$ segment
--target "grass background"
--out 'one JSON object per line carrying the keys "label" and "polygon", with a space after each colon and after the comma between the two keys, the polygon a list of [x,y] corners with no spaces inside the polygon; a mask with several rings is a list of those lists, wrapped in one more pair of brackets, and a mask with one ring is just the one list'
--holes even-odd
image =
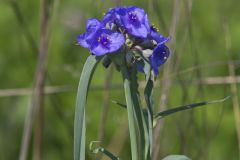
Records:
{"label": "grass background", "polygon": [[[235,116],[233,108],[240,107],[233,104],[233,97],[239,100],[239,89],[235,95],[231,90],[231,85],[239,88],[240,79],[237,84],[220,81],[229,76],[229,65],[233,64],[235,73],[232,77],[239,77],[240,73],[240,26],[239,1],[235,0],[224,1],[220,0],[99,0],[76,0],[62,1],[54,0],[51,14],[47,68],[48,75],[45,82],[45,86],[53,86],[57,87],[57,93],[45,94],[44,105],[44,121],[42,143],[42,160],[48,160],[73,159],[73,124],[77,85],[82,68],[89,51],[76,45],[76,37],[85,31],[85,23],[88,18],[95,17],[101,19],[103,15],[108,9],[117,5],[136,5],[145,9],[151,22],[155,24],[163,35],[173,37],[169,45],[172,51],[171,57],[167,62],[171,68],[168,78],[163,76],[163,71],[167,65],[163,65],[160,69],[160,74],[158,78],[159,85],[154,89],[154,96],[156,112],[162,109],[159,104],[163,86],[162,81],[167,78],[171,84],[166,108],[200,101],[218,99],[232,94],[232,98],[222,104],[218,104],[179,113],[165,119],[162,125],[161,136],[159,143],[160,147],[159,159],[169,154],[185,154],[195,160],[239,160],[239,155]],[[0,160],[14,160],[19,158],[24,121],[32,98],[29,92],[33,86],[38,58],[37,48],[40,35],[40,1],[21,0],[23,1],[4,0],[0,2],[0,142]],[[126,111],[112,103],[111,99],[124,103],[123,89],[121,75],[113,68],[107,70],[99,64],[92,81],[91,88],[88,98],[87,115],[87,144],[93,140],[99,140],[99,133],[105,131],[102,146],[110,150],[124,160],[130,159],[130,148],[128,136]],[[27,158],[32,160],[34,139],[32,134]],[[87,159],[95,159],[95,155],[87,151]],[[215,78],[213,82],[209,83],[209,78]],[[20,9],[14,8],[13,3]],[[139,75],[140,81],[144,76]],[[65,91],[60,90],[63,85]],[[174,35],[171,29],[175,28]],[[174,17],[176,23],[172,24]]]}

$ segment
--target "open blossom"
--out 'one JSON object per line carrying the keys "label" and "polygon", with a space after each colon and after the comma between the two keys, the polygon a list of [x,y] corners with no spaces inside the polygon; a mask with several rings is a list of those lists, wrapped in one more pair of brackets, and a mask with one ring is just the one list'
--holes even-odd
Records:
{"label": "open blossom", "polygon": [[118,50],[124,44],[125,40],[122,34],[121,34],[117,32],[113,32],[112,30],[108,29],[104,29],[99,21],[95,19],[89,19],[87,23],[86,32],[78,37],[77,40],[80,45],[86,48],[90,49],[91,52],[97,56],[100,56],[105,54],[114,52]]}
{"label": "open blossom", "polygon": [[125,12],[126,12],[124,16],[121,16],[121,19],[124,26],[128,32],[130,34],[134,36],[142,38],[146,38],[149,33],[150,29],[150,28],[147,15],[143,9],[138,7],[132,6],[130,7],[126,7]]}
{"label": "open blossom", "polygon": [[90,49],[92,53],[98,56],[104,55],[108,53],[112,53],[116,51],[121,48],[122,45],[124,44],[125,40],[122,34],[115,32],[114,32],[109,29],[99,29],[95,35],[94,35]]}
{"label": "open blossom", "polygon": [[91,45],[92,41],[93,38],[96,33],[96,32],[101,26],[101,24],[99,20],[95,19],[90,19],[87,21],[86,32],[83,34],[78,36],[77,40],[78,42],[81,46],[89,49]]}
{"label": "open blossom", "polygon": [[115,23],[119,27],[124,29],[130,34],[134,36],[142,38],[146,38],[147,36],[150,32],[150,26],[149,24],[147,15],[143,9],[135,6],[131,6],[129,7],[116,7],[109,10],[105,15],[102,22],[105,24],[110,24]]}

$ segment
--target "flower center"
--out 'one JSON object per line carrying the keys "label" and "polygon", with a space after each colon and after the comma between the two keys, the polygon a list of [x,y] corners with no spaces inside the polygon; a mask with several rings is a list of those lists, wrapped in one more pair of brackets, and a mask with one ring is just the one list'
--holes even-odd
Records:
{"label": "flower center", "polygon": [[131,11],[133,12],[128,12],[128,17],[130,22],[135,23],[133,22],[138,22],[138,19],[137,12],[135,12]]}
{"label": "flower center", "polygon": [[156,24],[152,24],[151,29],[154,31],[159,32],[159,29],[154,25]]}
{"label": "flower center", "polygon": [[107,48],[109,47],[109,45],[111,42],[109,38],[109,35],[107,35],[101,34],[98,38],[98,42],[102,44],[100,45],[102,45]]}

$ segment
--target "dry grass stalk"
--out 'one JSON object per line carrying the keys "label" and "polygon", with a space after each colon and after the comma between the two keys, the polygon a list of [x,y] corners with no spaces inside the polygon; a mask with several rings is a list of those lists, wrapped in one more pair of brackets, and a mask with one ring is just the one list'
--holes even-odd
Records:
{"label": "dry grass stalk", "polygon": [[41,13],[40,22],[40,35],[38,55],[38,63],[36,71],[35,80],[34,86],[32,94],[31,106],[30,107],[27,115],[26,116],[24,128],[22,141],[19,159],[22,160],[26,160],[28,155],[29,143],[33,126],[36,117],[36,124],[34,140],[33,159],[36,160],[40,160],[41,158],[41,147],[42,137],[43,115],[43,110],[44,88],[44,82],[46,73],[46,69],[48,53],[47,49],[48,47],[48,27],[50,12],[50,1],[48,0],[42,0],[41,3]]}
{"label": "dry grass stalk", "polygon": [[[230,63],[228,65],[229,74],[230,74],[229,78],[232,82],[230,86],[231,91],[232,95],[233,110],[234,114],[235,124],[237,136],[238,146],[239,158],[240,160],[240,105],[238,99],[238,95],[237,82],[239,79],[239,77],[237,77],[235,72],[235,68],[234,64]],[[224,26],[225,36],[226,49],[228,54],[228,59],[232,59],[231,48],[231,39],[229,31],[229,28],[227,24],[225,22]]]}
{"label": "dry grass stalk", "polygon": [[[160,101],[159,105],[158,110],[165,110],[167,105],[169,91],[172,84],[172,81],[167,79],[166,77],[170,77],[169,76],[172,70],[173,64],[172,60],[168,61],[164,67],[163,79],[162,84],[163,87],[161,91]],[[173,14],[170,32],[170,36],[172,37],[171,44],[172,52],[174,53],[175,47],[175,42],[176,32],[179,16],[179,4],[180,4],[179,0],[175,0],[174,3],[173,10]],[[159,145],[160,139],[160,132],[161,132],[164,121],[162,119],[157,125],[154,131],[153,140],[153,160],[157,160],[159,159],[158,154],[159,156],[160,147],[160,143]]]}

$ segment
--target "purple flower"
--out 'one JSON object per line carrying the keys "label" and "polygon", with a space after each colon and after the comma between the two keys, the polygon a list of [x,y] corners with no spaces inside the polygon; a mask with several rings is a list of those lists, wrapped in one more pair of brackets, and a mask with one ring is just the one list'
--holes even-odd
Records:
{"label": "purple flower", "polygon": [[124,16],[126,13],[126,8],[124,7],[117,7],[110,9],[104,16],[102,22],[104,25],[109,24],[111,26],[113,23],[119,26],[120,28],[122,25],[121,20],[121,16]]}
{"label": "purple flower", "polygon": [[[147,15],[143,9],[135,6],[128,7],[124,6],[122,7],[116,7],[111,9],[106,13],[101,22],[96,19],[90,19],[87,21],[86,32],[77,38],[78,43],[82,46],[89,49],[95,56],[100,56],[118,51],[125,43],[125,36],[128,37],[127,34],[131,35],[130,40],[133,45],[140,45],[140,48],[143,48],[142,54],[150,61],[151,67],[155,75],[159,74],[158,73],[158,67],[164,63],[167,59],[170,53],[168,47],[164,44],[170,39],[158,33],[157,29],[152,26],[150,27]],[[138,64],[138,69],[142,72],[143,67],[141,63]],[[150,50],[150,52],[146,54],[143,53],[148,50]]]}
{"label": "purple flower", "polygon": [[90,48],[92,39],[96,32],[101,26],[101,24],[99,20],[95,19],[90,19],[87,21],[86,32],[83,34],[78,36],[77,39],[78,43],[83,47],[88,48]]}
{"label": "purple flower", "polygon": [[159,34],[157,29],[155,27],[151,26],[150,29],[150,39],[152,39],[156,41],[158,45],[159,43],[163,44],[165,43],[170,40],[169,39],[169,38],[164,37],[163,35]]}
{"label": "purple flower", "polygon": [[121,34],[117,32],[113,32],[112,30],[103,28],[103,25],[96,19],[89,19],[87,22],[86,32],[78,37],[77,40],[80,45],[86,48],[90,49],[91,52],[97,56],[105,55],[105,54],[114,52],[118,50],[124,44],[125,40],[122,34]]}
{"label": "purple flower", "polygon": [[90,49],[92,53],[96,55],[97,56],[105,55],[105,54],[114,52],[121,48],[122,45],[124,44],[125,40],[123,35],[117,32],[113,32],[112,30],[108,29],[99,29],[95,35],[94,35]]}
{"label": "purple flower", "polygon": [[143,9],[138,7],[132,6],[130,7],[126,7],[125,10],[125,14],[121,16],[121,21],[124,27],[128,32],[130,34],[137,37],[143,38],[147,38],[148,33],[149,35],[150,28],[147,15]]}
{"label": "purple flower", "polygon": [[153,49],[153,53],[150,57],[150,63],[155,75],[158,75],[158,70],[159,66],[165,63],[170,54],[169,48],[164,44],[159,44],[159,46],[158,44],[154,50]]}

